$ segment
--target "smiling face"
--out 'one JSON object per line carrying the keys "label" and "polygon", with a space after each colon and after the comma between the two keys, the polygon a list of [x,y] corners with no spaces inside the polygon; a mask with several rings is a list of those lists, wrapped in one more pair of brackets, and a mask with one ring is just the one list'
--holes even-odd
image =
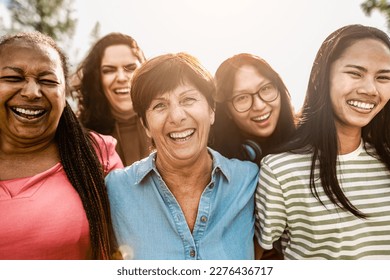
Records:
{"label": "smiling face", "polygon": [[377,113],[381,111],[388,101],[390,97],[390,51],[388,47],[380,41],[372,39],[365,39],[356,42],[347,48],[341,56],[331,65],[330,74],[330,95],[338,134],[361,133],[361,128],[368,124],[373,119]]}
{"label": "smiling face", "polygon": [[138,59],[128,45],[112,45],[105,49],[101,64],[101,79],[104,92],[109,102],[112,111],[123,116],[133,116],[133,107],[130,95],[130,80],[134,71],[140,64]]}
{"label": "smiling face", "polygon": [[0,133],[2,141],[9,141],[21,143],[41,143],[47,141],[51,141],[54,137],[59,121],[66,103],[65,96],[65,79],[60,57],[56,50],[49,46],[42,44],[36,44],[25,42],[18,39],[6,44],[1,48],[0,73]]}
{"label": "smiling face", "polygon": [[[256,94],[254,97],[252,106],[248,111],[240,113],[235,110],[231,102],[228,102],[228,108],[229,114],[241,131],[250,137],[254,137],[265,138],[271,136],[276,127],[280,113],[281,101],[280,93],[279,95],[273,102],[263,102]],[[234,84],[231,98],[233,98],[244,93],[253,93],[257,92],[272,81],[269,80],[260,74],[252,65],[244,65],[238,69],[235,75]]]}
{"label": "smiling face", "polygon": [[154,98],[146,112],[147,129],[147,133],[154,141],[158,154],[157,160],[166,163],[176,166],[186,162],[192,162],[201,156],[207,155],[207,144],[210,127],[214,121],[214,113],[203,94],[190,84],[179,85],[174,91],[164,93]]}

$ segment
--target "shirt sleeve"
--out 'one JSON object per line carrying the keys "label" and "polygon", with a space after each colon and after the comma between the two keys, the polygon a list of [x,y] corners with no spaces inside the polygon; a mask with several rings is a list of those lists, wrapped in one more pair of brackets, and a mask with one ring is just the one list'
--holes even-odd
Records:
{"label": "shirt sleeve", "polygon": [[261,166],[258,186],[256,190],[255,199],[256,230],[256,236],[261,247],[267,250],[272,249],[274,242],[280,238],[286,228],[287,222],[286,209],[285,202],[281,186],[272,169],[264,162]]}
{"label": "shirt sleeve", "polygon": [[113,137],[108,135],[104,135],[96,133],[91,133],[98,144],[100,151],[97,151],[97,154],[104,168],[104,173],[107,175],[110,171],[115,170],[113,169],[123,168],[123,164],[118,154],[115,149],[117,142],[117,140]]}

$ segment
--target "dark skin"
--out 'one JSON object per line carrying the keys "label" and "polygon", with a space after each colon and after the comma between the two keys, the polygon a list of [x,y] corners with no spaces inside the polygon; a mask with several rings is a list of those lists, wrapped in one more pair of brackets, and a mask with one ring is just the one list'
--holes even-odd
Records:
{"label": "dark skin", "polygon": [[0,51],[2,58],[0,64],[0,180],[7,180],[32,176],[48,169],[60,161],[57,145],[54,139],[57,127],[65,105],[65,79],[60,58],[57,52],[49,46],[41,44],[34,44],[16,40],[2,47]]}

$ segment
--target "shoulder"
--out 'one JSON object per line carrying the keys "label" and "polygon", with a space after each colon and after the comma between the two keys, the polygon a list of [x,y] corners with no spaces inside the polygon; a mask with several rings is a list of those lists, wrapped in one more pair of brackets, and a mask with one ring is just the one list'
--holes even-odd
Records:
{"label": "shoulder", "polygon": [[213,158],[213,162],[214,168],[219,168],[224,173],[226,177],[231,177],[242,176],[243,173],[246,176],[256,176],[259,170],[258,166],[254,163],[249,161],[245,161],[237,159],[229,159],[223,156],[218,152],[214,150],[209,148],[209,152],[210,152]]}
{"label": "shoulder", "polygon": [[154,153],[149,155],[149,156],[126,167],[113,170],[105,178],[108,189],[112,185],[124,184],[129,185],[135,185],[141,183],[141,182],[149,172],[151,172],[153,168]]}
{"label": "shoulder", "polygon": [[97,155],[104,168],[104,172],[107,173],[115,169],[123,167],[123,164],[119,156],[116,151],[117,140],[113,137],[109,135],[104,135],[90,130],[90,136],[94,145]]}
{"label": "shoulder", "polygon": [[282,152],[284,153],[272,154],[268,155],[263,158],[260,165],[262,169],[268,167],[274,170],[283,170],[294,169],[300,166],[305,166],[311,163],[312,157],[312,153],[302,153]]}
{"label": "shoulder", "polygon": [[113,136],[101,134],[94,131],[90,131],[90,134],[96,142],[101,149],[103,147],[108,149],[116,146],[117,142],[117,141]]}

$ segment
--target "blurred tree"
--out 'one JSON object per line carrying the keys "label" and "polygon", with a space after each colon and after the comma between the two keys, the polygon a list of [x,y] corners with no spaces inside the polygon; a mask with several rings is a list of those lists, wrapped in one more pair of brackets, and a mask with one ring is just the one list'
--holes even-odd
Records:
{"label": "blurred tree", "polygon": [[72,6],[74,0],[9,0],[8,5],[7,6],[10,12],[12,20],[10,31],[30,31],[34,30],[39,31],[50,36],[55,40],[61,42],[65,42],[73,37],[77,21],[72,15],[73,11]]}
{"label": "blurred tree", "polygon": [[101,34],[101,25],[99,21],[97,21],[94,26],[90,34],[91,44],[94,44],[99,38],[100,40]]}
{"label": "blurred tree", "polygon": [[362,8],[366,15],[370,16],[372,11],[377,10],[385,16],[387,23],[388,28],[390,31],[390,3],[387,2],[389,1],[383,0],[366,0],[361,4],[361,8]]}

